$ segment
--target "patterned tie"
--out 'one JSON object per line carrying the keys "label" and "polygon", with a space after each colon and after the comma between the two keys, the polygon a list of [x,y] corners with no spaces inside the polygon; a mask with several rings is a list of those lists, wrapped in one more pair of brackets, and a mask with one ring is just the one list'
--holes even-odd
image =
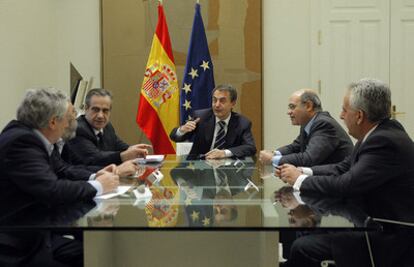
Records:
{"label": "patterned tie", "polygon": [[226,124],[224,121],[220,121],[218,122],[219,126],[219,129],[217,133],[214,145],[214,148],[219,149],[220,149],[224,148],[225,144],[225,130],[224,128]]}

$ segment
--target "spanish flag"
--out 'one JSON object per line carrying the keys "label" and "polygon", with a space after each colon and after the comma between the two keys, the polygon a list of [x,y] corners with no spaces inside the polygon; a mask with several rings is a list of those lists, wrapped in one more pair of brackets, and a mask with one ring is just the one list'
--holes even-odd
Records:
{"label": "spanish flag", "polygon": [[158,21],[155,34],[154,35],[151,49],[140,93],[140,99],[136,118],[136,122],[152,143],[155,154],[175,154],[175,144],[169,138],[169,134],[173,128],[179,124],[179,94],[178,85],[174,61],[168,29],[162,4],[160,3],[158,7]]}

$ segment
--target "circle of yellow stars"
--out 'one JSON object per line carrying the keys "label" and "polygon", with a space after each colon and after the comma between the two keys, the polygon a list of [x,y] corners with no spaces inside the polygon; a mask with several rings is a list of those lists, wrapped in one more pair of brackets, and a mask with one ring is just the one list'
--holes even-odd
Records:
{"label": "circle of yellow stars", "polygon": [[[191,71],[187,74],[191,76],[192,80],[197,79],[195,78],[199,77],[198,70],[191,67]],[[185,94],[191,93],[192,89],[191,88],[191,82],[190,84],[184,83],[182,90],[185,91]],[[200,67],[205,71],[208,69],[210,69],[209,62],[209,61],[202,60],[202,64],[198,66]],[[186,110],[188,110],[192,108],[191,105],[191,101],[186,99],[182,105],[185,109]],[[192,119],[190,115],[188,119],[190,120]]]}

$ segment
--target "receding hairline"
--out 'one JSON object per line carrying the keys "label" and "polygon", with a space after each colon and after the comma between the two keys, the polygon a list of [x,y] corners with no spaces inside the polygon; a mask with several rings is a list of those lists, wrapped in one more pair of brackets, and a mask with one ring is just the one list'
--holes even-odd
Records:
{"label": "receding hairline", "polygon": [[309,88],[302,88],[298,90],[297,89],[294,93],[293,91],[292,97],[294,95],[300,96],[304,94],[305,93],[312,93],[318,96],[318,92],[316,90]]}

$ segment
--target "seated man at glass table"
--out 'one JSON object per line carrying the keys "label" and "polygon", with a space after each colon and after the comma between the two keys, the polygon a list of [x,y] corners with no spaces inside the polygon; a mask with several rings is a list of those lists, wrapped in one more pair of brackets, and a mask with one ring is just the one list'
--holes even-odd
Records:
{"label": "seated man at glass table", "polygon": [[[91,200],[97,195],[115,190],[119,183],[119,177],[116,173],[116,165],[110,165],[94,174],[87,170],[59,164],[53,154],[58,152],[53,145],[61,138],[73,116],[73,107],[66,95],[59,91],[49,88],[29,89],[17,110],[17,120],[13,120],[5,127],[0,135],[0,209],[2,217],[12,214],[20,207],[35,203],[47,206]],[[66,258],[47,258],[51,261],[55,261],[56,266],[60,266],[56,261],[65,260],[83,261],[83,251],[76,250],[81,254],[71,254],[70,249],[72,243],[57,236],[51,242],[52,247],[36,247],[32,242],[47,241],[49,237],[46,233],[36,231],[40,234],[34,233],[28,237],[19,234],[1,233],[0,266],[8,266],[25,262],[29,267],[31,262],[36,261],[36,248],[50,256],[59,249],[59,255]],[[36,266],[46,266],[45,263],[38,262]],[[70,253],[65,255],[61,253],[66,251]]]}
{"label": "seated man at glass table", "polygon": [[[287,164],[281,166],[281,170],[276,170],[276,174],[285,182],[291,185],[302,194],[316,193],[327,196],[360,198],[368,213],[372,217],[384,219],[391,221],[400,221],[414,223],[414,202],[412,198],[414,191],[414,143],[400,123],[391,118],[391,92],[389,86],[382,81],[366,78],[350,84],[344,96],[341,117],[345,123],[350,135],[358,140],[351,155],[341,162],[336,164],[316,166],[310,168],[300,168]],[[363,233],[340,233],[313,235],[297,239],[293,245],[289,266],[318,266],[321,260],[331,259],[335,260],[338,266],[370,266],[372,260],[382,266],[413,266],[413,258],[409,250],[414,248],[414,231],[396,226],[386,225],[383,232],[374,232],[370,234],[372,253],[372,259]]]}
{"label": "seated man at glass table", "polygon": [[81,164],[105,166],[109,164],[119,164],[140,157],[145,157],[148,153],[148,149],[153,146],[145,144],[136,144],[130,146],[121,140],[118,136],[110,121],[110,117],[112,106],[112,95],[108,90],[100,88],[96,88],[90,90],[87,94],[85,100],[85,115],[78,116],[78,125],[75,137],[66,145],[62,154],[63,159],[69,162],[73,153],[82,161],[73,163]]}
{"label": "seated man at glass table", "polygon": [[272,163],[275,167],[287,163],[300,166],[310,166],[335,163],[342,161],[347,156],[351,154],[353,147],[352,141],[344,130],[334,118],[327,112],[322,110],[322,104],[316,92],[310,89],[302,89],[293,93],[289,99],[288,112],[292,125],[296,125],[300,126],[300,134],[291,144],[280,147],[275,152],[264,150],[260,151],[260,159],[263,163],[268,164]]}
{"label": "seated man at glass table", "polygon": [[213,90],[212,103],[212,108],[194,111],[193,116],[194,120],[189,120],[183,125],[172,130],[170,134],[171,141],[180,142],[190,140],[194,143],[189,154],[209,159],[215,159],[233,157],[241,158],[248,156],[253,156],[256,152],[256,148],[253,136],[251,130],[251,121],[247,118],[240,114],[232,111],[237,101],[237,89],[230,85],[219,85]]}

